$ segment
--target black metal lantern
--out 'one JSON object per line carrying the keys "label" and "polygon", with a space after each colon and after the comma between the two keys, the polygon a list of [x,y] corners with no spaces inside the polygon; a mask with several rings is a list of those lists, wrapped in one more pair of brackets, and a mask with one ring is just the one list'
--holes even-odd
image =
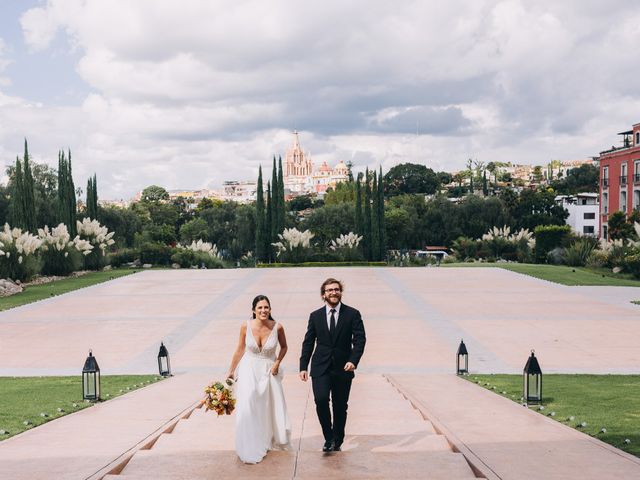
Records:
{"label": "black metal lantern", "polygon": [[90,350],[82,371],[83,399],[95,401],[100,400],[100,370],[96,358],[92,355],[92,351]]}
{"label": "black metal lantern", "polygon": [[456,370],[458,375],[469,374],[468,367],[468,351],[462,339],[458,348],[456,360]]}
{"label": "black metal lantern", "polygon": [[538,361],[534,353],[533,349],[530,356],[527,361],[523,371],[523,399],[526,404],[540,404],[542,401],[542,372]]}
{"label": "black metal lantern", "polygon": [[170,360],[168,352],[162,341],[161,344],[158,355],[158,362],[159,374],[166,377],[171,375]]}

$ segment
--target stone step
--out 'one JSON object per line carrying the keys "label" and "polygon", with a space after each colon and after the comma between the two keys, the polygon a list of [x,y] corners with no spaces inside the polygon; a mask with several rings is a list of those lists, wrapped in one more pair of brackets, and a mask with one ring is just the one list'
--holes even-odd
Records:
{"label": "stone step", "polygon": [[[449,451],[450,447],[444,436],[427,433],[418,430],[410,434],[404,435],[395,434],[389,435],[372,434],[368,435],[348,435],[342,447],[344,451],[394,451],[398,452],[409,451]],[[233,436],[217,435],[213,432],[188,430],[184,430],[178,433],[164,434],[160,436],[151,449],[155,452],[177,452],[226,450],[233,449],[235,440]],[[302,450],[319,451],[324,441],[319,435],[312,438],[305,438],[301,445]],[[292,438],[292,445],[297,446],[297,438]]]}
{"label": "stone step", "polygon": [[301,452],[297,460],[296,479],[328,478],[371,479],[388,479],[393,478],[412,479],[447,480],[458,479],[471,480],[476,478],[462,454],[458,453],[437,451],[433,452],[352,452],[344,451],[327,455],[320,452]]}
{"label": "stone step", "polygon": [[295,462],[295,452],[270,452],[259,465],[246,465],[239,460],[235,452],[231,450],[195,451],[183,451],[171,452],[152,449],[137,452],[132,458],[121,473],[120,478],[127,478],[131,476],[148,479],[174,479],[172,480],[207,478],[262,478],[267,475],[276,478],[293,478]]}
{"label": "stone step", "polygon": [[386,479],[390,478],[448,480],[470,480],[475,478],[462,454],[449,452],[338,452],[327,454],[320,452],[300,452],[296,467],[295,452],[270,452],[259,465],[246,465],[240,462],[233,451],[184,452],[174,455],[164,452],[160,455],[154,455],[150,450],[138,452],[132,459],[121,474],[104,477],[113,480],[171,479],[176,480],[188,479],[249,478],[259,478],[263,480],[267,478],[332,479],[344,478],[355,479]]}

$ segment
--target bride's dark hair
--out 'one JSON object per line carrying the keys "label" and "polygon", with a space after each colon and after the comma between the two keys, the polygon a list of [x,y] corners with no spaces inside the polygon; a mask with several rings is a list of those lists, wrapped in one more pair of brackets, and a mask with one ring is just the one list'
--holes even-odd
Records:
{"label": "bride's dark hair", "polygon": [[[255,310],[256,306],[259,302],[263,300],[267,301],[267,302],[270,308],[271,306],[270,301],[268,297],[264,295],[257,295],[253,300],[252,305],[252,309],[253,313],[252,314],[252,318],[256,319]],[[274,318],[269,313],[269,318],[270,320],[274,320]]]}

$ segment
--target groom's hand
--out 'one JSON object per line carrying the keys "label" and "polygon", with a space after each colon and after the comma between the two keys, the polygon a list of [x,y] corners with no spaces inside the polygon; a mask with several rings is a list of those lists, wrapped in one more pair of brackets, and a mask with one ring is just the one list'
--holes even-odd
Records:
{"label": "groom's hand", "polygon": [[356,369],[355,365],[351,362],[347,362],[344,367],[344,371],[349,372],[353,371]]}
{"label": "groom's hand", "polygon": [[308,380],[308,375],[307,371],[300,371],[299,374],[300,379],[305,382]]}

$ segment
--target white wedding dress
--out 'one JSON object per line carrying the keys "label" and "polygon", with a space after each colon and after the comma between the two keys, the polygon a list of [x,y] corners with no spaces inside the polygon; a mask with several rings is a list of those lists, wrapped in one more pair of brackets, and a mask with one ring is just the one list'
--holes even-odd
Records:
{"label": "white wedding dress", "polygon": [[278,345],[277,322],[261,350],[258,346],[251,329],[250,321],[248,321],[245,339],[245,352],[238,366],[235,390],[237,400],[236,411],[236,453],[244,463],[259,463],[269,450],[281,450],[290,448],[290,439],[291,429],[282,386],[282,368],[275,377],[270,371],[276,359],[276,352]]}

